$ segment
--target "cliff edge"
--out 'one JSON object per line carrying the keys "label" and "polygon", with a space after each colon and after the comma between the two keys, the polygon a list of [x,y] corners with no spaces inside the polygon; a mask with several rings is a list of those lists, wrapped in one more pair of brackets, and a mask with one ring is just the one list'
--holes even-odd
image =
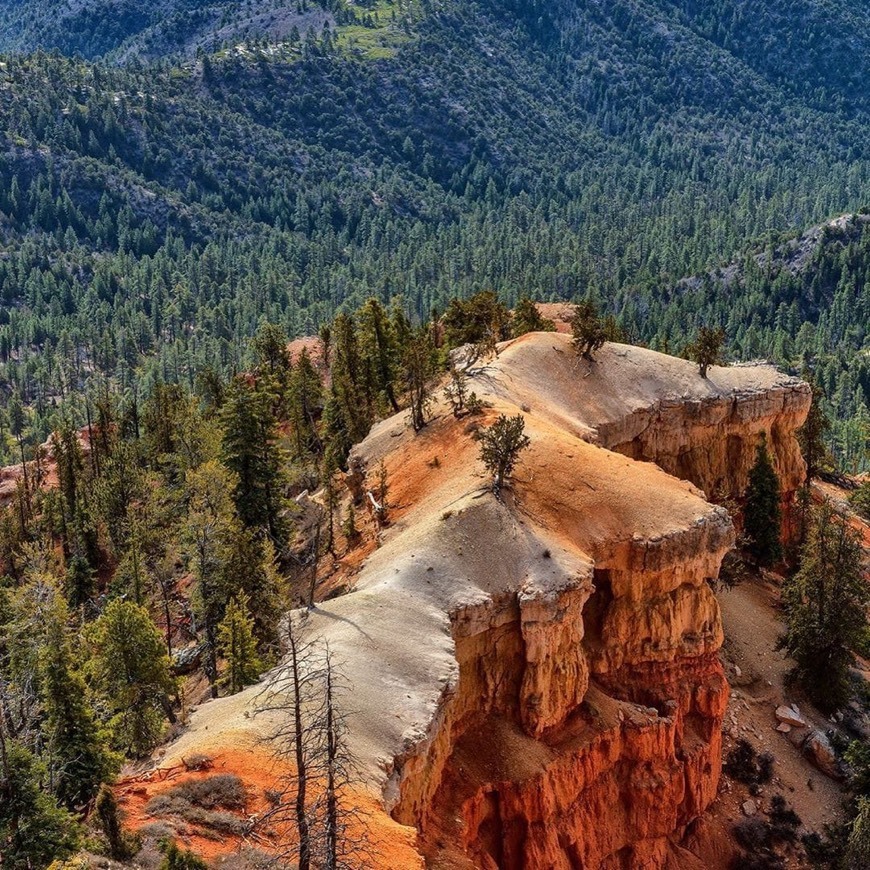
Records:
{"label": "cliff edge", "polygon": [[[721,765],[721,726],[729,691],[717,654],[723,639],[719,607],[709,585],[735,538],[729,514],[706,498],[740,495],[760,432],[767,432],[786,495],[800,483],[804,472],[794,434],[808,413],[809,387],[769,366],[714,367],[705,381],[692,363],[633,347],[607,344],[591,363],[576,356],[567,335],[538,332],[504,345],[498,357],[472,373],[468,386],[487,404],[482,417],[455,419],[442,404],[433,408],[433,420],[416,436],[400,414],[377,425],[352,458],[373,482],[382,461],[390,482],[390,525],[357,576],[353,592],[317,605],[304,619],[305,631],[326,637],[352,688],[344,703],[353,712],[349,740],[369,788],[398,823],[416,829],[420,862],[435,868],[653,868],[694,866],[679,841],[716,795]],[[496,498],[478,456],[474,430],[501,414],[523,414],[531,441],[509,489]],[[204,705],[194,716],[190,730],[168,749],[167,763],[205,743],[232,742],[262,726],[246,718],[255,690]]]}

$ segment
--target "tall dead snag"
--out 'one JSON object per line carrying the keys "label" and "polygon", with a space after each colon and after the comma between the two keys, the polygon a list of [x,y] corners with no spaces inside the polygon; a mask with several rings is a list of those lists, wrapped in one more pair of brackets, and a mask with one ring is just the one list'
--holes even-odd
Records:
{"label": "tall dead snag", "polygon": [[299,870],[311,870],[312,855],[308,787],[317,753],[316,714],[312,722],[312,712],[316,713],[319,680],[315,660],[315,648],[309,643],[302,642],[292,614],[287,619],[287,658],[285,664],[268,681],[257,707],[257,714],[268,713],[275,715],[276,723],[269,740],[271,752],[283,764],[293,766],[292,772],[282,778],[280,792],[273,808],[258,820],[258,824],[281,825],[292,822],[298,837],[297,843],[278,857],[284,862],[297,864]]}
{"label": "tall dead snag", "polygon": [[305,615],[298,612],[287,617],[287,659],[268,681],[257,708],[257,714],[268,714],[276,721],[267,742],[273,754],[289,771],[281,777],[272,808],[257,820],[257,827],[278,830],[290,826],[296,836],[281,837],[282,850],[278,858],[281,865],[306,870],[361,870],[372,865],[372,852],[365,834],[365,820],[350,800],[350,787],[354,779],[354,768],[346,741],[346,721],[338,702],[339,697],[347,692],[329,646],[325,642],[303,640],[302,631]]}
{"label": "tall dead snag", "polygon": [[326,800],[326,863],[329,870],[337,867],[338,853],[338,808],[337,783],[338,738],[334,700],[333,678],[329,651],[327,646],[326,690],[326,729],[327,753],[326,757],[327,767]]}

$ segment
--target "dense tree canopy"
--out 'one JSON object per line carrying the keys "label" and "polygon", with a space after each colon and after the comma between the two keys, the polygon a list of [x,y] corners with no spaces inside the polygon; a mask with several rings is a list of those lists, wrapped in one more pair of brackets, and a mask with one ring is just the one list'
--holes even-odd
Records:
{"label": "dense tree canopy", "polygon": [[[155,381],[192,383],[206,371],[234,372],[247,365],[241,341],[268,320],[292,335],[311,334],[340,307],[356,307],[372,294],[386,305],[400,298],[413,321],[475,290],[492,289],[510,306],[523,295],[546,299],[596,298],[603,315],[618,315],[627,337],[680,352],[700,322],[725,328],[732,357],[767,356],[799,370],[806,362],[815,370],[837,422],[828,439],[850,461],[860,464],[870,382],[864,355],[868,234],[858,226],[830,229],[796,270],[780,266],[781,235],[868,203],[866,60],[853,10],[805,0],[799,5],[770,0],[750,14],[742,1],[723,0],[710,9],[692,3],[528,4],[479,0],[438,5],[374,3],[369,13],[340,3],[300,5],[331,28],[263,34],[282,41],[276,50],[255,39],[175,64],[99,65],[52,55],[11,56],[2,61],[0,180],[0,301],[0,375],[27,409],[24,420],[9,399],[11,436],[0,460],[10,461],[18,428],[27,451],[49,433],[54,406],[68,404],[81,419],[88,409],[76,397],[88,388],[94,412],[104,377],[123,390],[130,412]],[[78,4],[79,25],[57,30],[99,40],[84,53],[103,56],[159,17],[184,34],[192,2],[170,0],[104,21],[95,2]],[[42,33],[68,13],[43,3],[38,17],[23,2],[19,20]],[[6,30],[9,49],[49,44],[16,25]],[[250,15],[241,4],[221,1],[208,7],[208,19]],[[376,58],[352,47],[368,33],[392,41]],[[746,251],[736,272],[715,268]],[[152,49],[162,56],[174,51],[158,39]],[[346,16],[375,16],[362,26]]]}

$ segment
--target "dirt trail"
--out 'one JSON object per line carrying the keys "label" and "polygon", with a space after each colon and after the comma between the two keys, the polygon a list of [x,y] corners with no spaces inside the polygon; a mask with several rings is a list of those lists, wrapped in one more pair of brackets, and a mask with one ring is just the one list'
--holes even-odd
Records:
{"label": "dirt trail", "polygon": [[[795,702],[811,727],[830,728],[832,724],[797,692],[785,688],[785,677],[793,663],[784,653],[774,650],[782,628],[777,607],[779,592],[775,584],[761,580],[751,580],[719,596],[726,638],[722,653],[732,688],[732,695],[725,721],[724,755],[741,738],[747,739],[760,752],[769,751],[775,756],[774,779],[764,787],[761,797],[763,808],[767,808],[770,798],[777,793],[783,794],[801,818],[805,829],[822,832],[824,825],[840,819],[842,812],[843,790],[838,783],[824,775],[807,760],[789,738],[800,739],[809,729],[795,729],[790,736],[776,732],[777,722],[774,711],[779,704]],[[714,815],[734,821],[743,816],[740,806],[749,796],[747,786],[723,778],[722,797],[714,810]]]}

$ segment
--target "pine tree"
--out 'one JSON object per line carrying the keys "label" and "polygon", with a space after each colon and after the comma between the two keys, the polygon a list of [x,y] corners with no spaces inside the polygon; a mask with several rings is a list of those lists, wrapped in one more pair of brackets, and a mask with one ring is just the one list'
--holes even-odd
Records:
{"label": "pine tree", "polygon": [[124,832],[121,822],[121,814],[113,791],[110,786],[104,784],[100,789],[95,802],[96,814],[107,840],[111,857],[119,861],[124,861],[133,856],[138,847],[137,838]]}
{"label": "pine tree", "polygon": [[323,502],[325,510],[326,534],[327,532],[326,549],[335,557],[335,526],[340,500],[336,477],[338,471],[337,452],[332,446],[328,446],[325,452],[323,461],[321,465],[321,479],[323,483]]}
{"label": "pine tree", "polygon": [[18,393],[14,393],[9,401],[8,412],[10,430],[18,443],[25,491],[29,492],[28,474],[25,453],[25,440],[24,435],[28,422],[27,410]]}
{"label": "pine tree", "polygon": [[454,365],[450,365],[450,380],[448,384],[444,389],[444,395],[450,403],[454,416],[458,418],[462,417],[466,411],[466,404],[468,396],[468,378],[465,372]]}
{"label": "pine tree", "polygon": [[285,581],[279,569],[280,561],[277,549],[270,538],[257,535],[251,530],[236,525],[227,540],[226,559],[218,579],[218,593],[224,596],[222,607],[233,597],[247,596],[249,611],[253,617],[255,636],[264,648],[276,645],[279,620],[282,612],[282,604],[285,598]]}
{"label": "pine tree", "polygon": [[701,377],[706,379],[709,366],[720,363],[725,340],[725,332],[720,328],[713,329],[703,325],[699,330],[695,340],[687,348],[690,358],[698,364]]}
{"label": "pine tree", "polygon": [[858,804],[858,813],[852,822],[846,849],[846,866],[851,870],[870,870],[870,798],[862,798]]}
{"label": "pine tree", "polygon": [[285,331],[272,323],[262,325],[252,340],[251,347],[255,356],[255,367],[258,389],[269,397],[272,416],[277,420],[286,419],[288,396],[293,367],[288,347],[288,340]]}
{"label": "pine tree", "polygon": [[408,344],[403,357],[403,372],[411,413],[411,423],[415,432],[421,431],[426,426],[428,410],[431,404],[430,381],[434,372],[434,351],[429,331],[425,326],[415,331]]}
{"label": "pine tree", "polygon": [[817,477],[822,470],[828,456],[828,450],[824,439],[830,429],[830,422],[822,406],[824,394],[821,388],[815,380],[805,374],[804,377],[809,380],[812,392],[812,402],[808,416],[803,426],[797,431],[797,437],[806,466],[805,485],[808,489],[813,478]]}
{"label": "pine tree", "polygon": [[161,850],[164,856],[158,870],[207,870],[208,864],[193,852],[180,848],[174,840],[164,840],[161,844]]}
{"label": "pine tree", "polygon": [[511,316],[508,310],[499,300],[494,292],[489,290],[477,293],[466,300],[453,298],[450,302],[443,316],[442,321],[448,346],[455,347],[467,344],[478,345],[483,350],[487,348],[493,349],[497,343],[510,338]]}
{"label": "pine tree", "polygon": [[364,365],[374,391],[385,396],[393,412],[398,412],[399,408],[394,389],[398,357],[395,338],[388,313],[377,299],[369,298],[360,310],[359,318],[360,347]]}
{"label": "pine tree", "polygon": [[814,509],[806,542],[802,548],[799,571],[784,584],[783,593],[786,615],[786,631],[779,644],[796,660],[795,673],[811,698],[825,710],[834,710],[846,703],[851,695],[849,672],[854,659],[853,651],[864,640],[867,623],[866,611],[870,603],[870,592],[863,575],[863,556],[858,534],[828,501]]}
{"label": "pine tree", "polygon": [[852,507],[858,514],[866,520],[870,522],[870,481],[865,481],[855,490],[850,495],[849,500]]}
{"label": "pine tree", "polygon": [[356,543],[359,537],[359,531],[356,524],[356,515],[354,506],[352,500],[348,504],[342,524],[342,532],[347,542],[348,548],[352,548]]}
{"label": "pine tree", "polygon": [[323,388],[321,379],[314,367],[307,349],[303,348],[291,373],[288,392],[288,417],[292,428],[295,459],[302,460],[312,453],[319,451],[321,444],[317,428],[317,424],[323,410]]}
{"label": "pine tree", "polygon": [[497,492],[511,475],[521,452],[530,446],[530,438],[524,434],[525,422],[521,414],[511,418],[501,414],[493,425],[482,433],[480,455],[487,469],[493,476],[493,487]]}
{"label": "pine tree", "polygon": [[603,345],[606,337],[603,323],[599,316],[597,306],[590,299],[575,305],[571,322],[572,340],[576,350],[587,360],[593,360],[593,353]]}
{"label": "pine tree", "polygon": [[239,517],[246,526],[255,529],[266,528],[273,540],[284,543],[286,530],[282,514],[284,506],[284,464],[282,452],[277,439],[276,423],[268,397],[242,378],[237,378],[229,387],[221,413],[224,430],[222,446],[222,456],[225,466],[236,475],[236,484],[233,496]]}
{"label": "pine tree", "polygon": [[337,402],[351,444],[359,443],[368,432],[373,418],[373,395],[370,388],[370,384],[364,374],[364,367],[360,352],[357,325],[353,318],[345,314],[339,314],[332,325],[332,394]]}
{"label": "pine tree", "polygon": [[179,427],[179,422],[185,410],[186,403],[183,391],[177,384],[156,383],[145,402],[142,414],[142,422],[145,432],[145,452],[153,461],[158,462],[175,451]]}
{"label": "pine tree", "polygon": [[272,375],[280,377],[288,375],[291,368],[291,361],[289,352],[287,347],[288,341],[286,333],[279,326],[269,323],[264,323],[251,341],[250,345],[255,357],[257,370],[261,373],[267,372]]}
{"label": "pine tree", "polygon": [[244,687],[258,681],[262,669],[262,664],[258,655],[256,641],[253,629],[254,623],[249,611],[248,597],[242,594],[229,602],[224,618],[218,630],[218,644],[226,663],[226,670],[219,683],[231,694],[239,693]]}
{"label": "pine tree", "polygon": [[164,715],[174,719],[168,697],[177,688],[170,672],[170,664],[161,637],[146,609],[134,603],[115,599],[109,603],[101,615],[86,631],[92,653],[88,667],[94,686],[111,712],[108,723],[118,746],[138,757],[144,756],[154,747],[162,734]]}
{"label": "pine tree", "polygon": [[523,296],[518,302],[514,310],[511,322],[511,330],[514,337],[518,337],[530,332],[555,331],[554,322],[543,317],[535,304],[529,297]]}
{"label": "pine tree", "polygon": [[749,474],[749,480],[745,496],[743,516],[748,551],[758,567],[769,567],[777,562],[782,556],[781,533],[781,499],[779,479],[774,469],[767,447],[766,436],[763,432],[756,449],[756,458]]}
{"label": "pine tree", "polygon": [[119,768],[119,758],[108,750],[89,701],[84,679],[74,668],[68,640],[59,626],[55,626],[41,657],[41,695],[45,716],[44,732],[50,749],[50,762],[54,782],[53,789],[59,801],[70,810],[80,808],[93,799],[101,783],[111,777]]}
{"label": "pine tree", "polygon": [[91,600],[94,593],[94,573],[85,557],[78,554],[73,554],[68,561],[66,575],[64,579],[64,586],[69,604],[75,608],[81,607]]}
{"label": "pine tree", "polygon": [[11,870],[28,870],[45,867],[55,860],[68,858],[79,844],[79,829],[73,817],[57,806],[53,798],[41,789],[40,784],[46,781],[47,773],[31,752],[6,736],[4,723],[0,721],[0,855],[3,859],[2,866]]}
{"label": "pine tree", "polygon": [[[237,484],[236,477],[217,461],[210,461],[186,475],[185,490],[187,509],[186,522],[182,537],[185,554],[189,560],[196,583],[194,603],[198,616],[202,621],[206,638],[206,673],[212,686],[213,695],[217,697],[217,631],[229,596],[227,582],[238,583],[232,563],[241,548],[233,544],[243,532],[232,498]],[[249,566],[243,563],[242,569],[246,574]]]}

